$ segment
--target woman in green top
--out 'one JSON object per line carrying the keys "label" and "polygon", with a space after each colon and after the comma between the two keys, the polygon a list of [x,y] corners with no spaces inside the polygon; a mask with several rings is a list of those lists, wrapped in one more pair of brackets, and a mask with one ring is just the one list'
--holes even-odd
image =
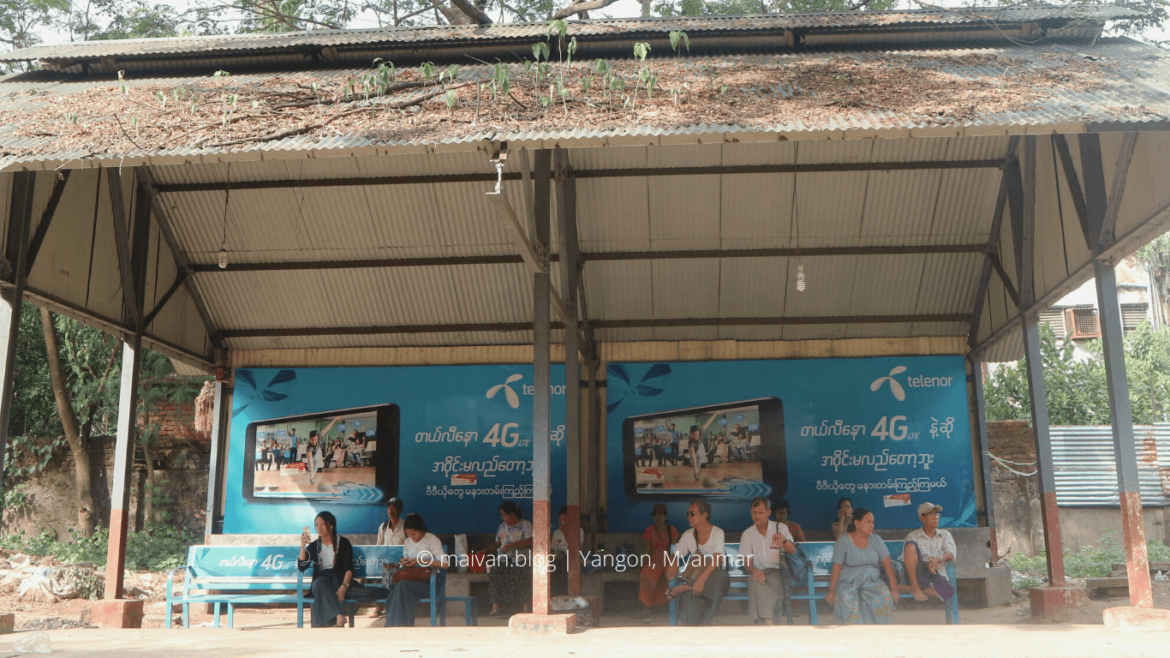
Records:
{"label": "woman in green top", "polygon": [[891,584],[896,587],[897,580],[888,550],[880,537],[873,533],[875,524],[873,512],[864,508],[859,508],[853,512],[854,529],[841,535],[834,546],[833,565],[826,601],[834,606],[834,617],[837,624],[892,624],[892,613],[896,597],[885,583],[880,580],[881,569],[885,570]]}

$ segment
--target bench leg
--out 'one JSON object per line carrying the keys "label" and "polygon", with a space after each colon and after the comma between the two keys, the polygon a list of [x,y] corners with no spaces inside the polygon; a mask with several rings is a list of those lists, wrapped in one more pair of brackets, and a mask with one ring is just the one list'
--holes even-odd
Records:
{"label": "bench leg", "polygon": [[213,614],[214,615],[213,624],[214,628],[220,628],[220,609],[221,603],[217,602],[213,604],[214,611]]}
{"label": "bench leg", "polygon": [[438,597],[432,597],[430,600],[430,622],[432,628],[438,626],[437,611],[438,613]]}
{"label": "bench leg", "polygon": [[189,617],[189,604],[184,603],[182,607],[183,608],[182,617],[183,628],[190,628]]}
{"label": "bench leg", "polygon": [[228,628],[230,629],[234,628],[234,606],[231,602],[227,602],[227,618]]}
{"label": "bench leg", "polygon": [[173,615],[172,612],[173,608],[170,597],[166,600],[164,629],[172,629],[172,619]]}
{"label": "bench leg", "polygon": [[817,600],[814,598],[810,598],[808,601],[810,620],[810,625],[814,626],[818,625],[817,608]]}
{"label": "bench leg", "polygon": [[303,601],[298,601],[297,606],[297,628],[303,628]]}

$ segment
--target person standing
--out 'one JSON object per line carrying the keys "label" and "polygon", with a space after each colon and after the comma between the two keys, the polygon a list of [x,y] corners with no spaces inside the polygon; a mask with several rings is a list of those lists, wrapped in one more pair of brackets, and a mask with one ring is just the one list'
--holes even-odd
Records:
{"label": "person standing", "polygon": [[787,600],[787,588],[786,575],[783,568],[781,551],[795,554],[796,548],[791,535],[784,524],[768,520],[771,512],[770,502],[767,498],[757,497],[751,501],[750,510],[753,524],[741,534],[740,556],[745,560],[744,570],[749,574],[748,588],[749,606],[749,615],[755,624],[774,625],[778,620],[783,608],[781,604]]}
{"label": "person standing", "polygon": [[676,425],[672,422],[669,426],[670,441],[671,445],[670,456],[670,461],[671,465],[677,465],[679,455],[680,443],[680,436],[676,429]]}
{"label": "person standing", "polygon": [[679,541],[679,532],[668,522],[668,509],[665,504],[657,503],[652,508],[653,524],[645,530],[646,553],[649,557],[649,563],[641,568],[639,586],[639,599],[643,606],[641,617],[648,617],[652,608],[664,605],[666,601],[665,595],[669,587],[669,580],[666,576],[670,545]]}

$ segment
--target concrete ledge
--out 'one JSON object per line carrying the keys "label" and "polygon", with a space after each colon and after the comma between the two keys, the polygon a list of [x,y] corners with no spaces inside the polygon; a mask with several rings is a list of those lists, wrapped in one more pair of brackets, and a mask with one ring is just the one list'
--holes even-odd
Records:
{"label": "concrete ledge", "polygon": [[96,624],[102,628],[117,628],[121,629],[142,627],[144,601],[136,599],[109,599],[93,602],[81,612],[81,621]]}
{"label": "concrete ledge", "polygon": [[13,633],[15,624],[15,615],[12,613],[7,613],[5,614],[0,614],[0,635]]}
{"label": "concrete ledge", "polygon": [[1054,621],[1058,620],[1058,613],[1064,609],[1080,607],[1087,605],[1088,601],[1087,591],[1082,587],[1067,587],[1037,587],[1029,588],[1029,594],[1032,619]]}
{"label": "concrete ledge", "polygon": [[574,633],[576,624],[576,613],[557,613],[545,615],[530,613],[513,615],[509,621],[509,630],[515,634],[557,635]]}
{"label": "concrete ledge", "polygon": [[1170,610],[1132,607],[1133,606],[1121,606],[1104,609],[1103,617],[1106,628],[1116,631],[1145,631],[1166,632],[1170,631]]}

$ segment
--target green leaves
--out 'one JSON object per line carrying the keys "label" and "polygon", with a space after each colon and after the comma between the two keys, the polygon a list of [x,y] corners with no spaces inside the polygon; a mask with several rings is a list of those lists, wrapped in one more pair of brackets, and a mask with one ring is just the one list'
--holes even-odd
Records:
{"label": "green leaves", "polygon": [[536,62],[540,62],[542,55],[546,62],[549,58],[551,52],[547,42],[538,42],[531,45],[534,58]]}
{"label": "green leaves", "polygon": [[669,39],[672,50],[679,51],[678,46],[681,40],[689,53],[689,37],[685,31],[671,31],[669,34]]}
{"label": "green leaves", "polygon": [[420,76],[425,80],[430,80],[434,75],[435,70],[435,66],[433,62],[428,62],[423,63],[420,67]]}
{"label": "green leaves", "polygon": [[547,34],[547,38],[551,38],[555,34],[561,38],[565,38],[567,34],[567,20],[563,19],[555,19],[549,21],[549,26]]}
{"label": "green leaves", "polygon": [[633,51],[635,58],[644,63],[651,49],[650,44],[645,42],[636,42],[633,47]]}

